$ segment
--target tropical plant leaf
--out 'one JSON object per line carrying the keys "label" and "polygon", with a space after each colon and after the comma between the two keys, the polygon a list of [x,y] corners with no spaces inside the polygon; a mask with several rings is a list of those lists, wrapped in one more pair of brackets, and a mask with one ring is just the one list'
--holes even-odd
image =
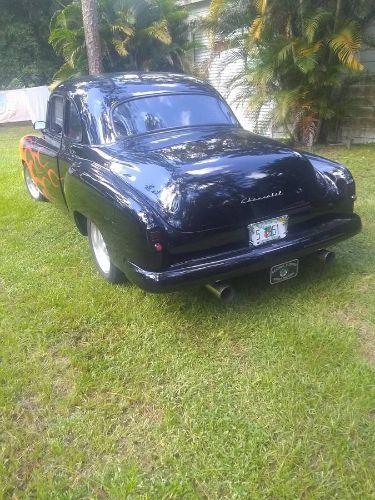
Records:
{"label": "tropical plant leaf", "polygon": [[134,31],[134,29],[130,26],[122,24],[113,24],[111,27],[112,32],[116,33],[117,32],[121,33],[128,36],[129,37],[133,35]]}
{"label": "tropical plant leaf", "polygon": [[338,32],[331,37],[329,41],[329,44],[332,49],[337,55],[341,63],[342,63],[350,69],[354,71],[363,71],[363,66],[360,62],[358,56],[358,52],[361,47],[361,39],[359,35],[359,27],[357,23],[352,21],[346,25]]}
{"label": "tropical plant leaf", "polygon": [[287,58],[288,57],[292,55],[297,43],[297,39],[293,39],[291,40],[286,42],[284,46],[281,48],[277,54],[277,62],[280,64],[284,62]]}
{"label": "tropical plant leaf", "polygon": [[[176,3],[176,0],[97,0],[104,68],[108,71],[138,70],[142,68],[161,70],[174,70],[181,71],[187,60],[185,56],[194,44],[189,42],[188,35],[187,11]],[[56,52],[62,55],[65,62],[61,70],[61,74],[79,73],[87,71],[87,62],[80,0],[73,0],[64,8],[58,11],[51,22],[50,42]]]}
{"label": "tropical plant leaf", "polygon": [[63,64],[55,74],[54,73],[52,84],[51,82],[50,89],[52,90],[60,83],[65,80],[80,73],[77,69],[77,68],[72,67],[68,62]]}
{"label": "tropical plant leaf", "polygon": [[262,89],[268,85],[273,79],[274,75],[274,68],[270,65],[265,64],[261,64],[248,73],[248,77],[250,84]]}
{"label": "tropical plant leaf", "polygon": [[250,27],[249,32],[252,38],[256,41],[260,40],[261,35],[265,25],[265,20],[264,16],[259,16],[254,19],[254,20]]}
{"label": "tropical plant leaf", "polygon": [[317,64],[318,64],[318,61],[314,54],[310,54],[306,55],[301,55],[298,57],[296,57],[295,63],[298,68],[305,74],[312,72]]}
{"label": "tropical plant leaf", "polygon": [[308,57],[313,55],[317,53],[321,49],[323,45],[323,41],[318,41],[310,45],[304,46],[303,45],[299,47],[298,51],[300,55],[304,57]]}
{"label": "tropical plant leaf", "polygon": [[275,104],[274,111],[277,121],[282,122],[290,118],[295,111],[297,103],[300,99],[300,87],[289,90],[280,91],[275,94]]}
{"label": "tropical plant leaf", "polygon": [[225,0],[212,0],[210,4],[209,11],[209,18],[211,22],[217,22],[220,13],[225,3]]}
{"label": "tropical plant leaf", "polygon": [[266,13],[268,5],[268,0],[254,0],[254,3],[257,10],[259,14],[263,15]]}
{"label": "tropical plant leaf", "polygon": [[[356,4],[342,1],[337,23],[336,2],[305,0],[294,1],[275,0],[213,0],[212,9],[220,4],[220,13],[215,23],[207,24],[215,36],[215,40],[226,41],[226,45],[218,44],[218,50],[222,53],[229,47],[236,49],[239,69],[231,79],[230,88],[250,106],[251,112],[257,115],[263,102],[268,101],[268,108],[272,110],[273,123],[279,124],[297,140],[315,140],[322,120],[339,116],[338,111],[340,104],[337,97],[349,68],[359,71],[362,67],[358,56],[367,17],[361,15],[358,11]],[[332,34],[335,24],[339,26],[340,20],[348,17],[353,20],[344,23]],[[362,26],[355,24],[353,19],[361,19]],[[372,0],[363,0],[369,4]]]}
{"label": "tropical plant leaf", "polygon": [[318,8],[312,15],[305,20],[305,35],[309,44],[313,42],[318,31],[322,26],[323,23],[332,18],[332,13],[322,8]]}
{"label": "tropical plant leaf", "polygon": [[168,24],[166,19],[162,19],[158,21],[153,23],[148,27],[143,30],[145,34],[153,38],[158,40],[163,43],[168,45],[172,43],[172,38],[168,28]]}

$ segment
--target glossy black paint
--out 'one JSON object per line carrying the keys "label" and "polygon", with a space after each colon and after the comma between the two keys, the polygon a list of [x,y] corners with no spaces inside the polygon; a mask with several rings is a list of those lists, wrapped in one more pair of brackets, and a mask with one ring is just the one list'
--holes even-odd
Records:
{"label": "glossy black paint", "polygon": [[[295,151],[278,142],[244,131],[238,123],[160,130],[125,138],[116,137],[112,124],[111,111],[118,102],[141,96],[160,94],[203,93],[221,98],[211,86],[192,77],[166,74],[114,74],[70,80],[58,86],[53,95],[59,95],[76,106],[82,124],[82,139],[79,143],[70,139],[64,133],[56,134],[47,127],[42,138],[27,136],[21,140],[22,160],[33,172],[44,195],[52,201],[68,210],[80,231],[85,233],[85,218],[92,219],[103,233],[114,264],[134,283],[149,291],[167,291],[186,284],[204,283],[263,268],[310,253],[353,235],[361,229],[360,217],[352,213],[356,187],[349,171],[343,166],[315,155]],[[253,249],[249,244],[247,224],[280,215],[289,215],[288,238]],[[164,250],[157,253],[154,243],[160,243]]]}

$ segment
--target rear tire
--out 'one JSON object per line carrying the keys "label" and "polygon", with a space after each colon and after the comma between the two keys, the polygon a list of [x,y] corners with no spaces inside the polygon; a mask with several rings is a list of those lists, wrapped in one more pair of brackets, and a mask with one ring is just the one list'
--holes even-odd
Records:
{"label": "rear tire", "polygon": [[29,170],[25,164],[23,167],[23,172],[25,184],[28,193],[31,198],[36,201],[48,201],[45,197],[41,192],[30,173]]}
{"label": "rear tire", "polygon": [[89,245],[94,259],[95,264],[100,274],[109,282],[114,284],[117,283],[123,283],[126,279],[125,274],[121,271],[113,264],[103,236],[99,229],[93,221],[87,219],[87,229]]}

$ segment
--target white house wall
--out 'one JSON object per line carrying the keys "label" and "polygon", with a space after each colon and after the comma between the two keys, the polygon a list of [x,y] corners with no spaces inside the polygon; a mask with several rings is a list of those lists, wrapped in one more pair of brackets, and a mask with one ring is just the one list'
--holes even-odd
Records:
{"label": "white house wall", "polygon": [[213,56],[210,49],[210,43],[208,35],[199,25],[199,21],[208,15],[210,1],[204,0],[188,0],[180,2],[185,5],[189,12],[189,21],[197,23],[197,28],[193,30],[192,37],[198,47],[192,51],[192,63],[196,72],[205,76],[210,82],[223,96],[227,100],[240,123],[246,129],[253,131],[258,131],[266,135],[271,135],[271,129],[268,123],[268,116],[270,105],[263,107],[258,124],[258,128],[254,118],[248,110],[247,103],[238,97],[241,92],[241,88],[234,89],[230,89],[232,80],[241,72],[242,65],[239,60],[233,61],[233,54],[231,50],[222,52]]}

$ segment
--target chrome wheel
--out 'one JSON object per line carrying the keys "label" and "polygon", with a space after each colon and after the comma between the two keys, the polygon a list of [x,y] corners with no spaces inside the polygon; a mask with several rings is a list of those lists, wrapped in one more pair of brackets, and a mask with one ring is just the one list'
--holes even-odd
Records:
{"label": "chrome wheel", "polygon": [[103,237],[101,233],[95,224],[91,221],[90,228],[90,232],[92,247],[97,263],[101,270],[104,274],[108,274],[110,272],[111,264],[110,257]]}
{"label": "chrome wheel", "polygon": [[108,250],[106,243],[101,232],[95,223],[91,220],[87,218],[87,231],[89,244],[94,260],[96,266],[100,274],[110,283],[121,283],[127,280],[124,273],[113,264],[110,253]]}
{"label": "chrome wheel", "polygon": [[37,200],[39,199],[41,194],[40,191],[32,177],[27,167],[26,169],[25,167],[24,172],[26,185],[28,190],[30,194],[33,199]]}

